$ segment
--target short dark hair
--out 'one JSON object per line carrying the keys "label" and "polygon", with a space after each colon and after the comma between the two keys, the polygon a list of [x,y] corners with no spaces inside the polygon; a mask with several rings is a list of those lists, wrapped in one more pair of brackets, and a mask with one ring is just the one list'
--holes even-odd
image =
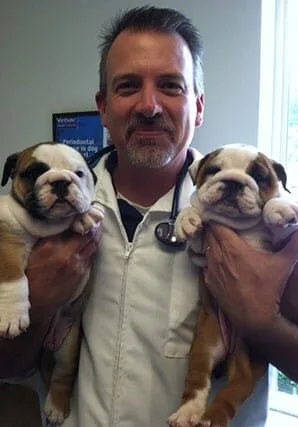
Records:
{"label": "short dark hair", "polygon": [[100,93],[105,98],[107,90],[107,84],[106,67],[107,57],[113,43],[119,34],[125,31],[130,31],[141,32],[150,30],[163,33],[177,33],[184,39],[188,46],[192,56],[194,67],[194,89],[196,94],[202,93],[204,88],[203,63],[203,49],[201,36],[197,28],[191,22],[191,21],[180,12],[170,8],[159,8],[152,6],[142,6],[120,12],[101,32],[99,36],[101,41],[100,46],[101,59],[99,72],[100,76]]}

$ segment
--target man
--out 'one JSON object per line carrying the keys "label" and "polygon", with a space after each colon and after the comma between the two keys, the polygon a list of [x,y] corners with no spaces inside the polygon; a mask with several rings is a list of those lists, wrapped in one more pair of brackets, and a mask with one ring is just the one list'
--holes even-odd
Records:
{"label": "man", "polygon": [[[102,159],[96,169],[98,180],[96,199],[106,208],[100,247],[95,259],[96,279],[83,318],[83,335],[79,370],[70,416],[63,425],[67,427],[97,426],[146,427],[166,425],[167,418],[179,405],[187,367],[187,357],[197,316],[198,296],[197,271],[188,258],[186,252],[161,245],[155,237],[155,227],[169,218],[177,176],[187,161],[199,154],[189,150],[195,127],[201,125],[203,117],[203,92],[202,49],[199,34],[187,18],[173,10],[142,6],[119,16],[103,36],[102,55],[100,70],[100,91],[95,98],[103,123],[108,129],[116,150]],[[11,343],[3,342],[0,368],[18,375],[27,371],[37,357],[54,311],[68,299],[95,249],[97,238],[89,235],[82,238],[65,235],[39,244],[31,256],[28,271],[30,281],[33,319],[31,329]],[[239,240],[234,234],[226,241],[222,255],[219,248],[218,236],[222,231],[215,228],[209,232],[209,243],[212,250],[208,251],[210,289],[215,293],[232,271],[240,275],[236,265],[230,263],[229,253]],[[242,407],[232,427],[262,427],[266,420],[267,382],[267,376],[259,382],[255,395]],[[291,274],[298,249],[298,239],[295,235],[284,251],[276,256],[284,274],[278,283],[280,289]],[[24,346],[34,340],[34,348],[19,367],[13,367],[13,357],[21,340]],[[186,205],[193,188],[190,176],[186,174],[181,183],[180,208]],[[276,275],[276,262],[272,262],[266,276],[264,271],[252,278],[255,286]],[[297,372],[295,359],[290,354],[275,361],[282,368],[290,365],[289,373],[293,375]],[[238,316],[228,304],[230,296],[220,292],[220,302],[234,321],[238,321]],[[242,332],[252,331],[250,316],[247,321],[241,318]],[[242,246],[243,259],[248,254],[255,263],[254,253]],[[41,293],[39,286],[41,279],[47,291],[47,300]],[[280,293],[277,284],[270,298],[275,300]],[[243,274],[242,279],[248,287],[252,277]],[[210,253],[217,260],[221,254],[219,272]],[[44,283],[44,277],[54,283],[52,289]],[[274,349],[266,354],[269,360],[274,360]],[[222,382],[218,381],[213,383],[213,394]],[[259,309],[260,314],[267,306],[264,300]],[[259,335],[258,342],[261,347],[263,337]],[[272,256],[264,255],[269,264]],[[287,336],[288,346],[292,337]]]}

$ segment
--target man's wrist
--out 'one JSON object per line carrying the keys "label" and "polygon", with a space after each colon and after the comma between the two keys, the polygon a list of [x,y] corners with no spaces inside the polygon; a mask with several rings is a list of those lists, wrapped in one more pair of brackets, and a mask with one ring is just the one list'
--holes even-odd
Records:
{"label": "man's wrist", "polygon": [[298,366],[297,362],[298,358],[298,326],[279,314],[272,322],[272,325],[266,329],[261,330],[253,336],[248,337],[248,341],[250,342],[256,353],[282,371],[294,381],[298,381]]}

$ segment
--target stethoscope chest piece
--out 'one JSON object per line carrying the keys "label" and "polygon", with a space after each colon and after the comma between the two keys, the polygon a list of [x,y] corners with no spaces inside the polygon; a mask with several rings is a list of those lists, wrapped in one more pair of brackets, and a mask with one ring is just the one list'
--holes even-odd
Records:
{"label": "stethoscope chest piece", "polygon": [[174,233],[174,227],[175,221],[170,219],[168,221],[162,222],[157,225],[155,229],[155,235],[158,240],[159,241],[165,245],[169,247],[172,247],[177,249],[184,250],[186,246],[186,242],[182,242],[177,240]]}

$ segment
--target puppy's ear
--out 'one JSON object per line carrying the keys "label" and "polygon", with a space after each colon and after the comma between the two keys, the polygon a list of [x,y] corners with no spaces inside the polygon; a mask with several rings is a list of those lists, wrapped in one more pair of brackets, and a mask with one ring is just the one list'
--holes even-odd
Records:
{"label": "puppy's ear", "polygon": [[211,152],[204,156],[201,160],[197,161],[194,162],[190,169],[190,173],[194,184],[201,185],[204,177],[205,166],[213,159],[223,150],[219,149],[216,149],[215,151]]}
{"label": "puppy's ear", "polygon": [[194,161],[189,170],[190,171],[190,175],[194,184],[196,184],[198,180],[199,174],[202,168],[208,160],[210,158],[211,154],[210,153],[206,155],[202,158],[202,159]]}
{"label": "puppy's ear", "polygon": [[192,180],[193,184],[196,184],[196,179],[198,171],[198,169],[200,164],[200,160],[195,160],[191,165],[189,169],[189,173]]}
{"label": "puppy's ear", "polygon": [[14,153],[7,158],[4,167],[2,177],[1,186],[5,186],[7,183],[9,179],[14,177],[16,165],[19,154],[20,153]]}
{"label": "puppy's ear", "polygon": [[275,161],[272,161],[272,165],[275,172],[279,180],[282,184],[284,189],[288,192],[290,193],[290,190],[286,187],[287,181],[287,175],[285,170],[283,166],[279,163]]}

